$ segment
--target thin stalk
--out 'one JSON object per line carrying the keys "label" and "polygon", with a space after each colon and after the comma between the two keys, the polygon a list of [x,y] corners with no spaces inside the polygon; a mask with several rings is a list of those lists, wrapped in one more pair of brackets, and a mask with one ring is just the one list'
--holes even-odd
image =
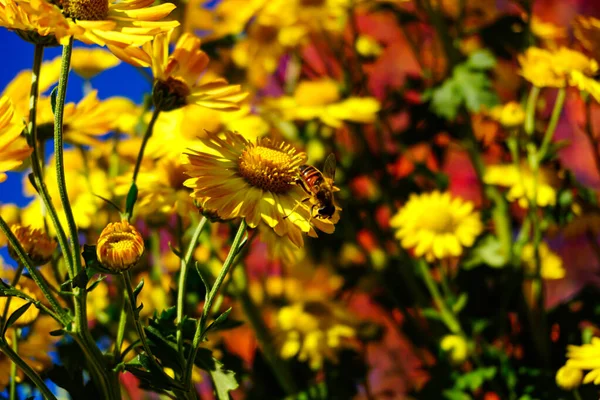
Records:
{"label": "thin stalk", "polygon": [[49,400],[56,400],[55,396],[45,384],[41,378],[34,369],[27,364],[8,344],[4,339],[0,339],[0,350],[19,368],[20,368],[35,385],[45,398]]}
{"label": "thin stalk", "polygon": [[[12,301],[12,296],[11,296],[7,298],[2,314],[0,316],[0,328],[4,327],[4,325],[8,317],[8,312],[10,307],[11,299]],[[11,287],[15,287],[17,284],[21,276],[22,272],[24,268],[24,265],[19,262],[18,267],[11,283]]]}
{"label": "thin stalk", "polygon": [[115,363],[121,362],[121,350],[125,332],[127,315],[126,300],[123,294],[121,301],[120,314],[117,333],[115,341],[114,348],[113,358]]}
{"label": "thin stalk", "polygon": [[[17,368],[17,364],[11,361],[10,374],[10,382],[9,395],[10,400],[17,400],[16,386]],[[17,337],[18,339],[17,329],[12,329],[12,349],[16,354],[18,350],[18,346]]]}
{"label": "thin stalk", "polygon": [[566,88],[560,88],[557,95],[551,116],[550,120],[544,135],[541,146],[538,152],[538,163],[544,158],[547,152],[550,145],[559,120],[562,111],[566,96]]}
{"label": "thin stalk", "polygon": [[182,324],[185,302],[185,292],[190,263],[191,261],[194,250],[204,226],[208,220],[204,217],[202,217],[197,226],[190,241],[185,255],[181,262],[177,298],[177,331],[176,335],[178,350],[183,356],[183,343]]}
{"label": "thin stalk", "polygon": [[136,183],[137,177],[138,176],[147,143],[153,133],[153,129],[156,122],[161,111],[157,108],[154,109],[151,119],[146,129],[138,155],[134,169],[132,183]]}
{"label": "thin stalk", "polygon": [[207,295],[200,319],[197,324],[191,347],[189,356],[187,359],[186,369],[184,373],[183,380],[185,388],[191,388],[191,383],[192,371],[197,352],[201,342],[206,334],[206,328],[207,320],[215,298],[228,273],[234,264],[235,257],[237,254],[247,227],[245,220],[242,219],[228,255],[215,281]]}
{"label": "thin stalk", "polygon": [[43,179],[43,175],[42,166],[44,161],[40,157],[38,152],[37,125],[37,107],[39,95],[39,80],[44,50],[43,46],[35,45],[34,62],[32,70],[32,79],[30,93],[29,116],[29,120],[27,132],[32,149],[31,162],[35,186],[46,208],[57,234],[57,239],[62,252],[66,259],[69,273],[71,280],[74,276],[71,260],[72,260],[71,254],[66,235],[62,226],[59,220],[58,215]]}
{"label": "thin stalk", "polygon": [[534,86],[531,89],[527,100],[525,112],[526,116],[524,125],[524,129],[526,133],[530,136],[534,133],[535,127],[535,109],[540,92],[541,88]]}

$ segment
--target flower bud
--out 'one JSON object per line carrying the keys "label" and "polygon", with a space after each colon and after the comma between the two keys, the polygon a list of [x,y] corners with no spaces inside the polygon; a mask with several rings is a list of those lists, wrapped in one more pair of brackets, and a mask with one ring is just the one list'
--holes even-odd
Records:
{"label": "flower bud", "polygon": [[583,372],[579,369],[571,367],[565,365],[558,370],[555,377],[556,383],[559,387],[567,391],[572,390],[576,388],[581,384],[583,377]]}
{"label": "flower bud", "polygon": [[[45,264],[50,261],[57,246],[56,242],[40,229],[34,229],[29,226],[24,226],[17,224],[11,225],[11,230],[20,244],[33,262],[35,266],[39,266]],[[9,254],[16,260],[20,260],[16,251],[12,246],[9,246]]]}
{"label": "flower bud", "polygon": [[189,89],[185,83],[175,78],[169,77],[166,81],[158,80],[155,82],[152,93],[152,96],[155,107],[159,110],[164,111],[171,111],[187,105],[187,101],[186,98],[190,93]]}
{"label": "flower bud", "polygon": [[465,339],[461,336],[457,335],[446,335],[442,340],[440,346],[443,350],[447,352],[450,362],[454,364],[461,364],[467,359],[468,355],[468,344]]}
{"label": "flower bud", "polygon": [[124,219],[122,222],[109,223],[102,232],[98,240],[96,250],[98,261],[107,269],[116,273],[126,271],[135,265],[140,258],[144,250],[144,242],[142,237],[138,231]]}

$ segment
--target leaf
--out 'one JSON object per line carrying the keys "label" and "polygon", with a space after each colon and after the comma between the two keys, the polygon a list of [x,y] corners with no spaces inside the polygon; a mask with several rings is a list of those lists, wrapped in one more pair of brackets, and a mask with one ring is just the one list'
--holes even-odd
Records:
{"label": "leaf", "polygon": [[451,389],[449,390],[445,390],[443,393],[444,397],[449,400],[472,400],[472,397],[468,394],[456,389]]}
{"label": "leaf", "polygon": [[65,333],[66,332],[62,329],[56,329],[58,330],[54,330],[48,333],[50,334],[50,335],[55,337],[64,335]]}
{"label": "leaf", "polygon": [[497,371],[496,367],[492,366],[492,367],[483,368],[479,368],[461,375],[456,379],[455,386],[456,389],[465,390],[469,390],[473,392],[480,388],[486,380],[487,381],[493,379]]}
{"label": "leaf", "polygon": [[195,268],[205,288],[205,303],[208,299],[208,295],[210,291],[210,287],[211,287],[208,281],[207,276],[204,275],[204,273],[200,267],[200,266],[199,262],[195,262]]}
{"label": "leaf", "polygon": [[465,65],[472,69],[487,70],[494,68],[496,64],[496,60],[493,54],[489,50],[485,49],[481,49],[475,51],[469,55],[469,57],[466,62]]}
{"label": "leaf", "polygon": [[89,293],[90,292],[96,288],[99,284],[107,278],[107,275],[101,275],[98,279],[89,286],[86,291]]}
{"label": "leaf", "polygon": [[138,194],[138,190],[137,186],[135,182],[133,182],[131,186],[127,195],[126,202],[126,211],[125,211],[128,216],[131,216],[133,211],[134,206],[137,200]]}
{"label": "leaf", "polygon": [[463,101],[463,96],[460,88],[453,79],[447,79],[441,86],[431,91],[431,103],[430,108],[435,114],[448,120],[454,120],[458,114],[458,112]]}
{"label": "leaf", "polygon": [[83,289],[87,288],[87,283],[89,282],[88,273],[88,269],[86,268],[78,273],[73,279],[72,282],[73,287],[77,287]]}
{"label": "leaf", "polygon": [[221,314],[207,327],[206,332],[207,332],[212,329],[217,329],[226,322],[227,319],[232,309],[231,307]]}
{"label": "leaf", "polygon": [[8,328],[14,324],[29,308],[32,304],[31,302],[28,302],[14,311],[8,319],[5,325],[2,333],[0,337],[4,337],[7,328]]}
{"label": "leaf", "polygon": [[463,292],[452,306],[452,311],[457,314],[465,307],[468,301],[468,294]]}
{"label": "leaf", "polygon": [[425,308],[421,310],[421,314],[425,317],[431,319],[437,320],[441,320],[442,319],[438,311],[432,308]]}
{"label": "leaf", "polygon": [[56,104],[57,100],[58,86],[56,87],[54,87],[50,94],[51,106],[52,112],[54,116],[56,113]]}
{"label": "leaf", "polygon": [[171,368],[178,373],[182,371],[184,364],[180,354],[177,348],[177,344],[167,339],[159,330],[152,326],[148,326],[144,328],[151,345],[154,355],[160,359],[163,365]]}
{"label": "leaf", "polygon": [[471,251],[468,258],[465,259],[462,264],[463,268],[467,270],[474,268],[481,265],[486,265],[493,268],[500,268],[505,266],[508,260],[505,257],[502,250],[502,245],[496,237],[492,235],[488,235],[481,239],[478,243]]}
{"label": "leaf", "polygon": [[195,362],[196,365],[210,373],[218,400],[229,400],[229,391],[235,390],[239,385],[235,378],[235,374],[233,371],[224,369],[224,365],[219,361],[212,357],[212,352],[207,349],[199,349],[205,351],[198,351]]}
{"label": "leaf", "polygon": [[134,303],[138,304],[137,303],[137,298],[142,289],[144,285],[144,279],[141,279],[141,280],[138,284],[133,291]]}

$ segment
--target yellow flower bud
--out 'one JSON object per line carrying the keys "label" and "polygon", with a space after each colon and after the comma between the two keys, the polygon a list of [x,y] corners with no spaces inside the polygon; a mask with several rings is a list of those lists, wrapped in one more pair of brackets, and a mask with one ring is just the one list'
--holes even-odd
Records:
{"label": "yellow flower bud", "polygon": [[581,384],[583,377],[583,372],[579,369],[571,367],[565,365],[557,371],[555,379],[558,386],[563,389],[568,391],[572,390],[576,388]]}
{"label": "yellow flower bud", "polygon": [[[41,230],[32,228],[29,226],[24,226],[17,224],[11,226],[11,230],[25,251],[36,266],[43,265],[50,261],[57,246],[56,242]],[[15,260],[19,260],[16,250],[9,245],[9,253]]]}
{"label": "yellow flower bud", "polygon": [[442,340],[440,346],[444,351],[448,352],[449,360],[454,364],[460,364],[466,360],[468,356],[468,344],[465,339],[461,336],[457,335],[446,335]]}
{"label": "yellow flower bud", "polygon": [[122,272],[127,270],[134,266],[140,258],[144,250],[144,242],[142,237],[136,229],[125,220],[114,223],[109,223],[101,233],[97,243],[96,251],[99,262],[106,268],[114,272]]}

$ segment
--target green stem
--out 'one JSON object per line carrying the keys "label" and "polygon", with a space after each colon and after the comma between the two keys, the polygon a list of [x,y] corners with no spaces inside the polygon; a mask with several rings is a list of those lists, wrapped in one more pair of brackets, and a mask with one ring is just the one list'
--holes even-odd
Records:
{"label": "green stem", "polygon": [[[10,400],[16,400],[17,397],[16,390],[17,364],[11,361],[10,374],[10,384],[9,395]],[[12,349],[16,354],[18,350],[18,343],[17,339],[18,339],[17,329],[12,329]]]}
{"label": "green stem", "polygon": [[127,315],[126,300],[125,296],[123,294],[121,301],[120,314],[117,333],[115,341],[114,348],[113,358],[115,363],[119,363],[121,360],[121,350],[125,332]]}
{"label": "green stem", "polygon": [[573,398],[576,400],[582,400],[581,396],[577,388],[576,388],[572,391],[573,395]]}
{"label": "green stem", "polygon": [[464,336],[460,324],[453,314],[448,308],[438,288],[431,275],[428,264],[423,260],[419,260],[417,263],[425,284],[428,289],[444,323],[453,334]]}
{"label": "green stem", "polygon": [[44,296],[48,301],[53,309],[60,317],[62,323],[66,326],[72,318],[67,311],[61,307],[57,300],[52,293],[39,273],[39,271],[34,267],[32,262],[27,254],[2,217],[0,215],[0,229],[6,236],[10,244],[17,254],[19,258],[19,263],[27,268],[31,276],[42,292]]}
{"label": "green stem", "polygon": [[209,313],[211,312],[213,302],[228,273],[234,264],[235,257],[237,254],[247,227],[245,220],[242,219],[228,255],[215,281],[206,297],[206,301],[204,305],[200,319],[196,327],[189,356],[187,359],[186,369],[183,377],[184,387],[189,389],[191,386],[192,371],[197,352],[201,342],[206,334],[206,325]]}
{"label": "green stem", "polygon": [[141,147],[137,157],[135,166],[133,174],[132,183],[135,184],[138,176],[142,161],[143,161],[144,154],[147,143],[153,133],[153,129],[156,122],[161,111],[157,108],[154,109],[151,119],[148,125],[142,141]]}
{"label": "green stem", "polygon": [[524,129],[526,133],[530,136],[534,133],[535,127],[535,115],[537,100],[539,96],[541,88],[534,86],[531,89],[527,100],[525,112],[526,116],[525,118]]}
{"label": "green stem", "polygon": [[541,146],[538,152],[538,164],[545,157],[552,140],[555,131],[562,111],[566,96],[566,88],[560,88],[557,95],[551,116],[550,120],[544,135]]}
{"label": "green stem", "polygon": [[[0,317],[0,331],[4,331],[4,325],[8,317],[8,313],[10,306],[11,301],[13,296],[7,298],[4,309]],[[22,272],[24,268],[24,264],[18,263],[18,267],[11,283],[11,287],[15,287],[20,279]]]}
{"label": "green stem", "polygon": [[74,276],[71,260],[72,260],[71,254],[66,235],[62,226],[60,223],[58,215],[43,179],[43,174],[42,167],[44,160],[40,158],[38,153],[37,124],[37,106],[39,95],[39,80],[44,50],[43,46],[35,45],[34,62],[32,70],[32,78],[30,94],[29,122],[27,132],[32,149],[31,161],[34,183],[50,217],[57,234],[57,239],[62,252],[66,259],[69,273],[71,280]]}
{"label": "green stem", "polygon": [[51,400],[56,400],[56,398],[43,381],[36,371],[25,362],[8,344],[3,338],[0,338],[0,349],[16,366],[20,368],[35,385],[45,398]]}
{"label": "green stem", "polygon": [[181,262],[177,298],[177,332],[176,334],[178,350],[183,356],[183,343],[182,324],[185,302],[185,292],[189,268],[194,250],[198,241],[203,228],[207,221],[206,217],[202,217],[197,226],[190,241],[185,255]]}

